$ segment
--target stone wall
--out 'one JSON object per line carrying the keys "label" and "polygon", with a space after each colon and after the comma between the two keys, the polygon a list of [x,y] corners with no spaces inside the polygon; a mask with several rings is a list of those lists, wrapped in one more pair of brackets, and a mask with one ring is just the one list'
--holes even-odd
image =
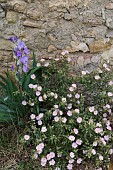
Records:
{"label": "stone wall", "polygon": [[74,59],[75,63],[79,66],[94,64],[98,62],[101,57],[106,58],[113,57],[113,0],[0,0],[0,62],[1,66],[2,65],[7,62],[12,62],[12,44],[7,40],[10,36],[17,35],[25,41],[30,49],[35,49],[37,56],[41,55],[45,56],[56,55],[65,49],[69,50],[71,55]]}

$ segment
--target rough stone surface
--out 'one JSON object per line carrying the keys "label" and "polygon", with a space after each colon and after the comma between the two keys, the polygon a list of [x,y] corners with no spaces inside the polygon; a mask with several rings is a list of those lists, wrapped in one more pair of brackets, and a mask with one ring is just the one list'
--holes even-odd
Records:
{"label": "rough stone surface", "polygon": [[[37,55],[44,55],[48,56],[48,52],[50,56],[55,53],[60,52],[65,49],[69,50],[70,55],[80,56],[74,58],[80,68],[83,64],[88,65],[92,62],[93,63],[98,63],[101,57],[108,57],[112,56],[113,38],[113,0],[97,0],[93,1],[89,0],[0,0],[0,33],[1,37],[0,46],[0,50],[6,53],[0,52],[0,62],[4,57],[4,61],[8,60],[8,58],[10,62],[13,56],[9,52],[12,48],[12,46],[8,40],[10,36],[16,35],[23,39],[29,48],[35,50]],[[0,64],[1,66],[3,62],[2,61]]]}
{"label": "rough stone surface", "polygon": [[102,59],[106,60],[110,60],[108,59],[111,58],[113,59],[113,47],[110,47],[112,48],[108,50],[103,52],[101,55]]}
{"label": "rough stone surface", "polygon": [[17,22],[18,18],[18,14],[16,12],[12,11],[8,11],[6,16],[6,20],[10,23],[14,23]]}
{"label": "rough stone surface", "polygon": [[0,18],[4,18],[5,16],[5,12],[0,12]]}
{"label": "rough stone surface", "polygon": [[84,57],[83,56],[79,56],[77,60],[77,64],[80,66],[83,66],[84,64]]}
{"label": "rough stone surface", "polygon": [[98,52],[99,52],[109,49],[111,46],[111,42],[107,39],[100,39],[102,40],[95,41],[90,44],[89,45],[90,52],[95,52],[93,53]]}
{"label": "rough stone surface", "polygon": [[11,51],[12,49],[13,45],[14,44],[10,43],[10,41],[2,39],[0,41],[0,50],[4,50]]}
{"label": "rough stone surface", "polygon": [[70,50],[72,50],[72,52],[75,52],[80,51],[84,52],[84,53],[89,51],[89,49],[87,45],[83,42],[80,43],[79,41],[73,41],[70,43],[72,47]]}
{"label": "rough stone surface", "polygon": [[57,50],[57,48],[52,45],[49,45],[48,50],[48,52],[52,52]]}
{"label": "rough stone surface", "polygon": [[91,62],[90,58],[86,58],[88,59],[85,59],[84,64],[85,65],[90,64],[88,63],[92,63]]}
{"label": "rough stone surface", "polygon": [[108,30],[107,34],[106,32],[106,37],[109,38],[113,38],[113,30]]}
{"label": "rough stone surface", "polygon": [[24,12],[27,6],[27,3],[25,1],[19,0],[11,0],[8,2],[10,6],[11,4],[13,8],[15,11],[21,12]]}
{"label": "rough stone surface", "polygon": [[74,6],[79,4],[81,1],[82,0],[53,0],[55,1],[51,0],[50,0],[49,4],[49,8],[51,8],[58,7],[56,8],[61,7],[65,7],[69,8],[70,6]]}
{"label": "rough stone surface", "polygon": [[96,55],[97,56],[92,56],[91,61],[91,62],[96,63],[100,60],[100,56]]}
{"label": "rough stone surface", "polygon": [[27,20],[23,22],[23,25],[27,27],[36,28],[42,28],[43,23],[41,21],[40,23],[38,22],[39,23]]}
{"label": "rough stone surface", "polygon": [[111,10],[113,9],[113,3],[109,3],[106,5],[106,9]]}
{"label": "rough stone surface", "polygon": [[40,10],[39,12],[39,9],[29,9],[27,12],[27,16],[32,19],[36,20],[40,20],[43,16],[43,14]]}

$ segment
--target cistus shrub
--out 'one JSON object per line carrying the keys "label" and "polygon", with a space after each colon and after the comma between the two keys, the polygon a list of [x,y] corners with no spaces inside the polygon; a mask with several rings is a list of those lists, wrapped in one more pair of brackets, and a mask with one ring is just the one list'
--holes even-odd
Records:
{"label": "cistus shrub", "polygon": [[20,141],[25,147],[31,149],[31,153],[30,157],[34,160],[34,163],[38,162],[39,169],[66,170],[64,169],[73,170],[78,168],[82,165],[87,165],[89,162],[95,166],[95,170],[103,170],[108,167],[110,160],[110,156],[113,152],[112,144],[113,140],[112,124],[113,98],[113,69],[109,62],[105,62],[99,66],[96,70],[90,72],[86,70],[79,72],[74,78],[70,73],[70,60],[68,51],[63,51],[59,57],[46,60],[43,58],[37,61],[33,54],[33,63],[31,67],[29,67],[29,59],[31,55],[24,42],[18,39],[18,37],[10,38],[10,40],[16,44],[14,48],[15,64],[12,68],[11,73],[6,73],[6,77],[1,76],[1,86],[6,85],[4,96],[2,96],[0,114],[5,114],[13,119],[15,116],[16,122],[18,119],[21,126],[22,122],[25,125],[24,134]]}
{"label": "cistus shrub", "polygon": [[[46,110],[38,113],[34,112],[31,112],[30,119],[30,127],[21,141],[28,145],[31,143],[34,144],[34,148],[32,152],[32,158],[40,162],[40,169],[46,167],[57,170],[58,169],[76,169],[82,164],[86,164],[89,162],[93,164],[96,170],[100,170],[108,167],[110,160],[110,156],[113,152],[112,145],[112,140],[113,136],[112,131],[112,115],[113,83],[112,79],[113,75],[112,68],[109,63],[105,63],[101,64],[99,68],[90,73],[87,70],[80,73],[75,77],[68,76],[70,70],[67,68],[69,67],[68,58],[63,57],[62,59],[52,60],[44,71],[43,76],[43,82],[40,87],[39,84],[37,88],[33,88],[34,84],[30,84],[29,87],[33,91],[35,98],[35,104],[40,101],[40,105]],[[59,63],[63,64],[63,67],[58,67]],[[45,65],[45,63],[40,62],[40,65]],[[35,79],[35,75],[31,77]]]}

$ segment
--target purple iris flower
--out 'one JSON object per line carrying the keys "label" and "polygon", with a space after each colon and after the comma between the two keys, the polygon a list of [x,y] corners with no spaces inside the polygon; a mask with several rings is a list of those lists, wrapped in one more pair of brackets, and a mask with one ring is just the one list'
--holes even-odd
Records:
{"label": "purple iris flower", "polygon": [[28,72],[28,65],[27,67],[28,61],[28,56],[23,56],[25,57],[20,58],[20,61],[23,65],[23,70],[24,72]]}
{"label": "purple iris flower", "polygon": [[23,65],[23,70],[25,73],[28,72],[28,68],[27,65]]}
{"label": "purple iris flower", "polygon": [[20,51],[16,51],[16,55],[18,58],[22,56],[22,52]]}
{"label": "purple iris flower", "polygon": [[10,41],[14,43],[17,42],[18,38],[16,35],[14,38],[12,37],[9,38]]}
{"label": "purple iris flower", "polygon": [[13,42],[17,42],[18,38],[18,36],[15,36],[13,40],[15,41]]}
{"label": "purple iris flower", "polygon": [[22,57],[19,59],[20,61],[23,65],[27,65],[28,63],[28,56],[23,56],[25,57]]}
{"label": "purple iris flower", "polygon": [[29,54],[29,51],[27,47],[24,47],[24,54]]}
{"label": "purple iris flower", "polygon": [[17,47],[19,50],[23,49],[25,47],[25,43],[20,40],[16,41],[18,42]]}
{"label": "purple iris flower", "polygon": [[[16,46],[13,51],[16,57],[17,57],[16,61],[17,60],[16,64],[17,70],[18,70],[17,75],[20,76],[19,69],[20,65],[22,65],[22,68],[24,72],[28,72],[28,65],[27,67],[28,63],[28,56],[27,55],[30,53],[27,47],[23,41],[17,38],[19,37],[15,36],[14,37],[10,37],[9,40],[14,43],[16,44]],[[12,72],[14,70],[14,66],[12,66]],[[24,54],[25,56],[23,56]]]}
{"label": "purple iris flower", "polygon": [[9,39],[12,43],[13,41],[13,37],[10,37]]}
{"label": "purple iris flower", "polygon": [[12,64],[11,71],[14,71],[14,66]]}

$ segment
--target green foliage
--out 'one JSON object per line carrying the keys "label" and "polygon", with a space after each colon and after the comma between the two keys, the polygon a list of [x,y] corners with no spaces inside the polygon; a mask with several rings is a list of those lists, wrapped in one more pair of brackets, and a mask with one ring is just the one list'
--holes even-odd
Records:
{"label": "green foliage", "polygon": [[[33,68],[32,68],[28,71],[30,72],[24,73],[23,70],[19,82],[18,79],[15,73],[10,73],[8,70],[5,74],[5,76],[0,75],[0,87],[3,91],[3,93],[0,100],[1,107],[0,108],[0,122],[5,122],[9,123],[13,121],[14,122],[18,122],[19,126],[20,125],[24,124],[21,122],[25,122],[29,115],[28,113],[29,111],[29,107],[26,107],[22,105],[22,101],[32,97],[32,91],[30,94],[29,92],[28,85],[33,82],[34,84],[34,81],[30,78],[32,74],[36,74],[36,83],[41,80],[42,72],[42,67],[36,67],[36,60],[34,55],[33,60]],[[29,94],[29,96],[27,96],[27,94],[28,92]]]}
{"label": "green foliage", "polygon": [[[85,76],[81,76],[81,74],[79,77],[80,85],[81,83],[80,87],[84,89],[83,92],[84,94],[87,98],[87,105],[89,102],[89,105],[95,105],[100,104],[98,105],[102,104],[101,105],[107,102],[108,98],[106,97],[108,92],[113,92],[113,90],[110,85],[107,84],[111,81],[112,81],[113,74],[112,69],[112,68],[109,64],[109,69],[111,69],[111,70],[107,71],[105,67],[102,66],[104,65],[100,65],[100,68],[97,68],[97,70],[95,70],[90,74],[86,74]],[[95,76],[97,76],[98,80],[95,79]]]}
{"label": "green foliage", "polygon": [[[96,164],[96,167],[108,166],[109,162],[110,155],[113,151],[111,144],[113,139],[112,130],[112,103],[113,89],[112,87],[113,83],[112,79],[113,75],[112,67],[108,64],[107,69],[103,66],[96,70],[91,73],[87,71],[82,72],[82,75],[80,75],[75,78],[70,77],[69,72],[67,60],[63,59],[65,60],[53,61],[48,67],[43,70],[42,74],[43,80],[39,86],[41,85],[42,89],[40,90],[40,94],[35,101],[35,105],[39,104],[39,113],[34,110],[34,112],[31,112],[30,119],[30,127],[26,132],[29,138],[28,140],[25,134],[24,141],[28,146],[30,141],[34,146],[34,159],[40,159],[40,166],[44,166],[51,167],[54,169],[58,167],[65,168],[69,169],[71,166],[77,168],[75,164],[83,164],[89,161]],[[36,96],[37,89],[32,89],[33,96]],[[51,160],[48,159],[48,155],[54,153],[54,157],[51,157]],[[47,109],[45,112],[41,112],[40,107]],[[45,163],[41,160],[46,159]],[[39,96],[43,98],[40,100]],[[40,145],[44,146],[42,149]]]}

